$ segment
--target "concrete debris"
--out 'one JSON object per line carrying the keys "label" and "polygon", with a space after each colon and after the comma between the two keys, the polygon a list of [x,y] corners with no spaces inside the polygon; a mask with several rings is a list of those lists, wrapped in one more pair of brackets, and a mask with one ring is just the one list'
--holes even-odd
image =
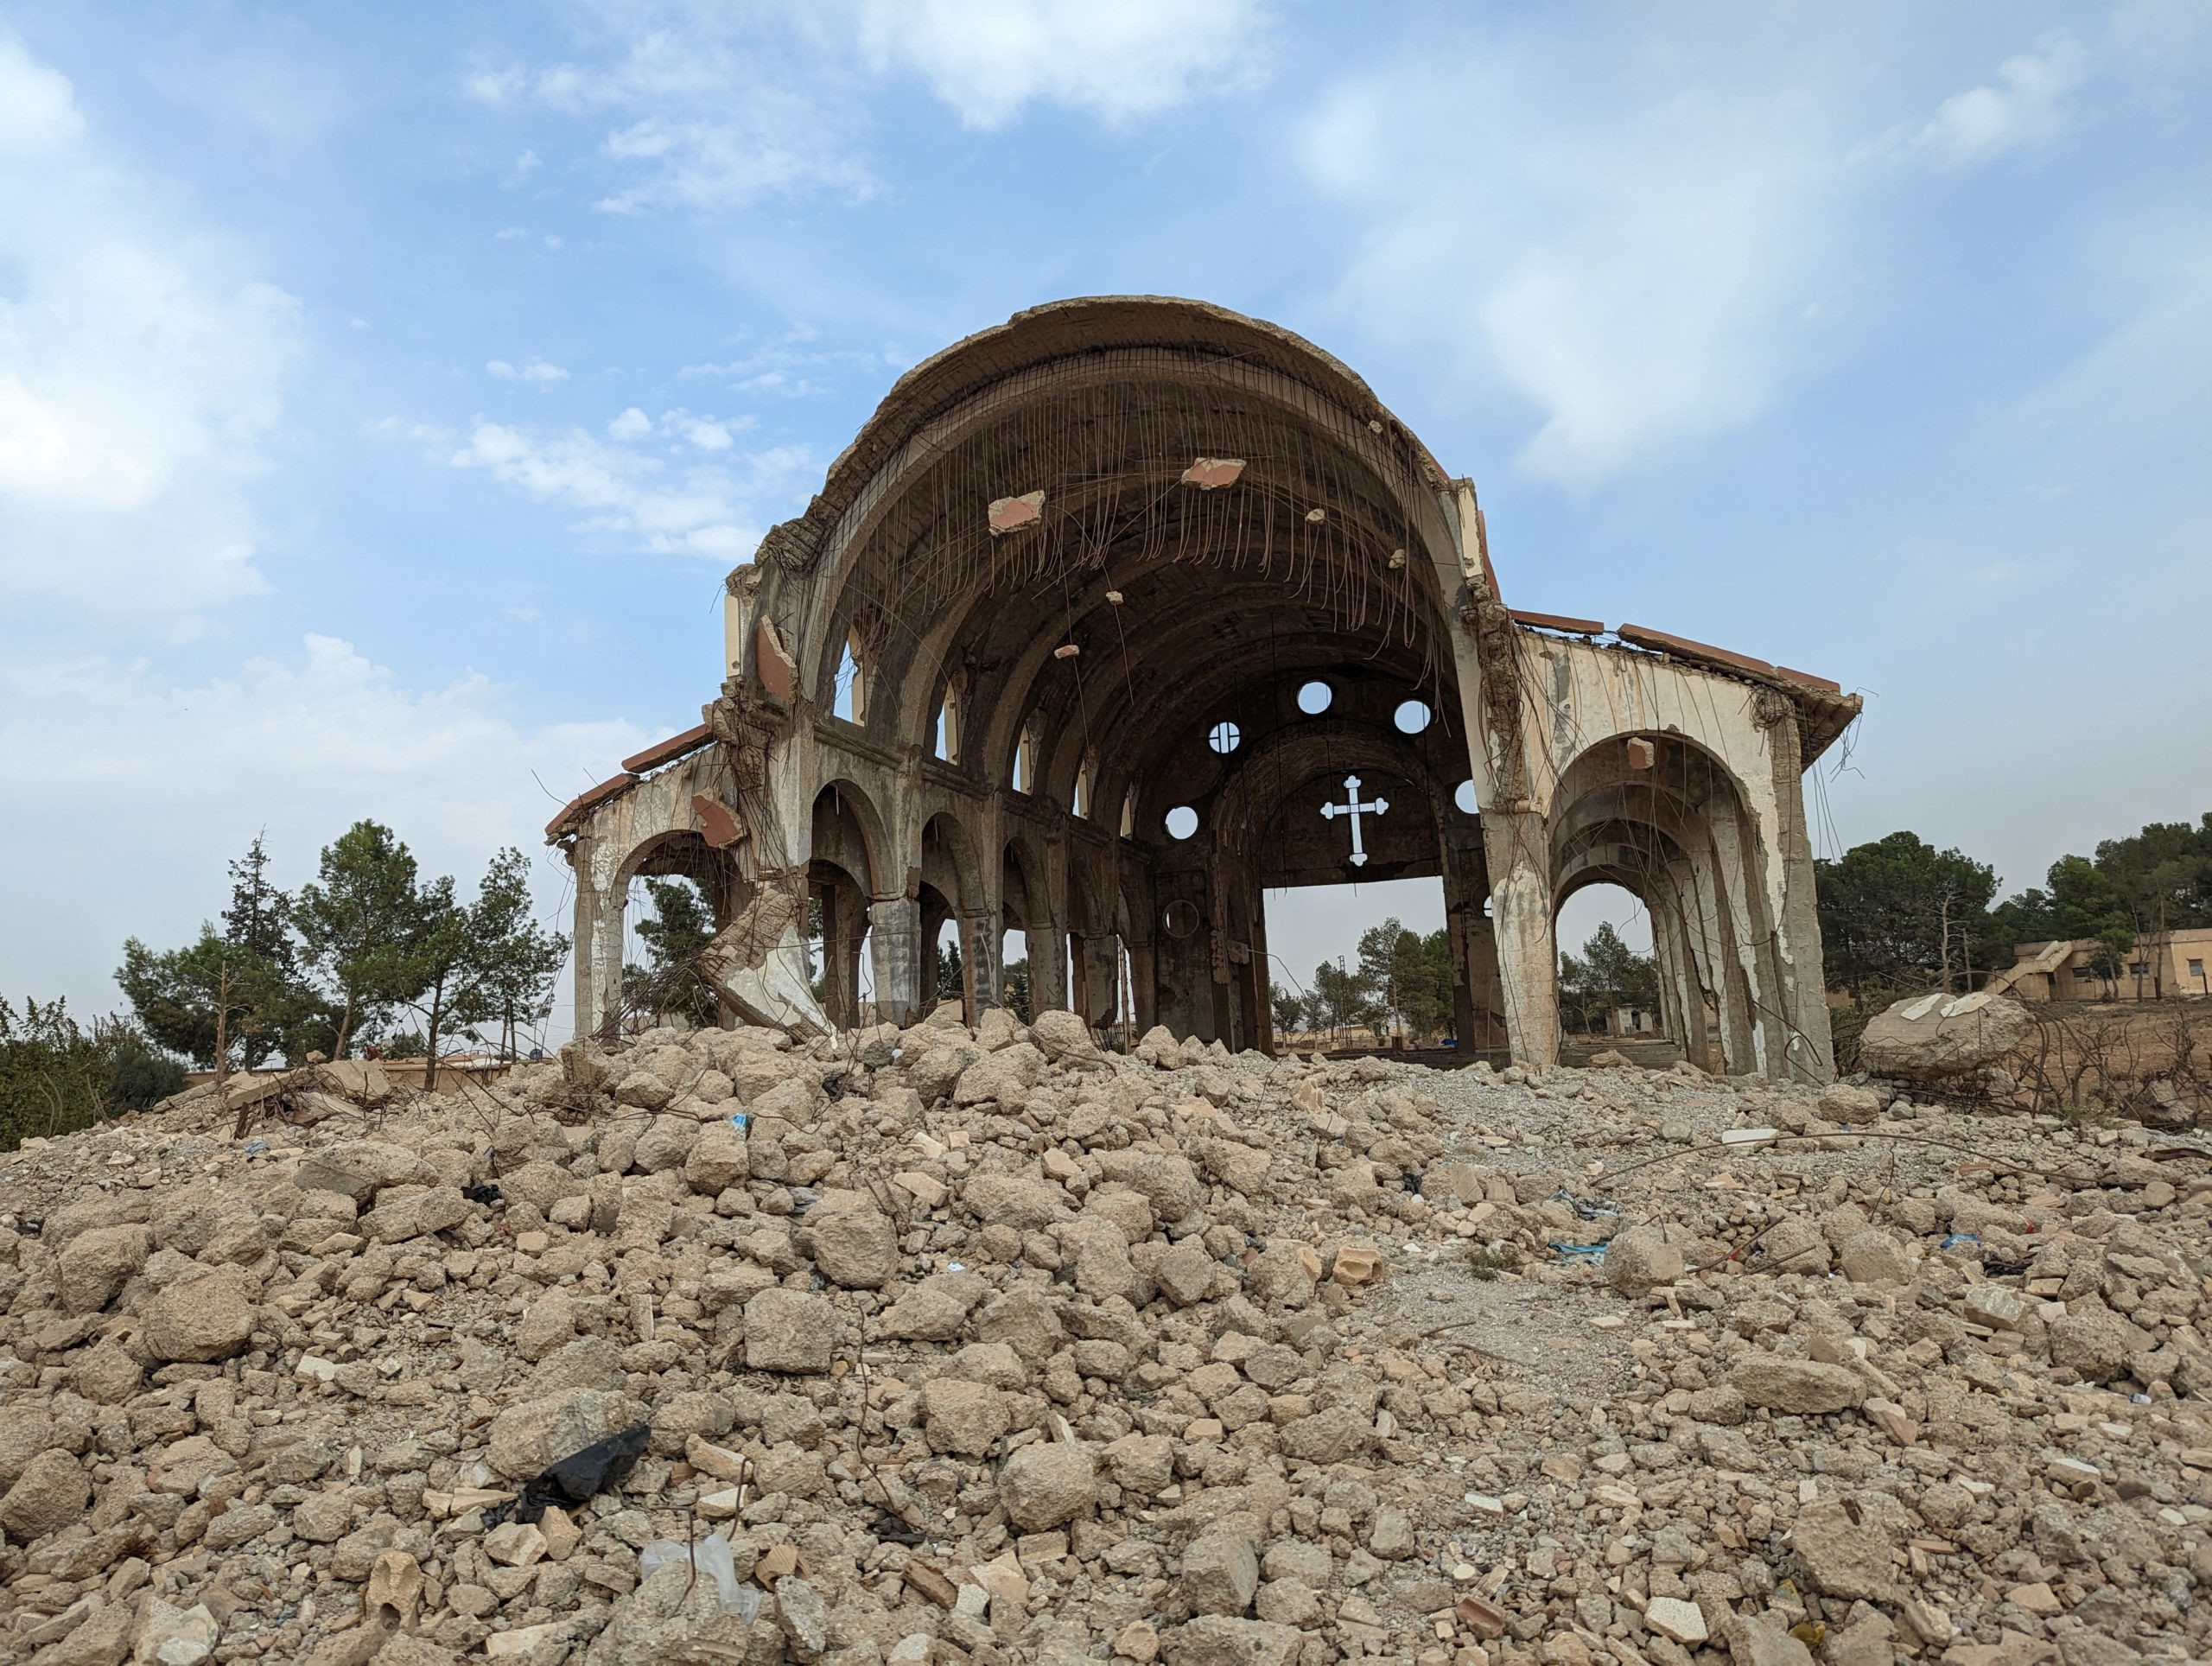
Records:
{"label": "concrete debris", "polygon": [[0,1157],[0,1657],[54,1666],[298,1660],[314,1666],[444,1666],[476,1657],[591,1666],[647,1660],[998,1666],[1027,1661],[1304,1666],[1352,1657],[1430,1666],[1876,1666],[2202,1659],[2212,1641],[2212,1173],[2141,1129],[1949,1110],[1879,1092],[1622,1069],[1532,1072],[1234,1057],[1157,1033],[1124,1058],[1063,1013],[1027,1027],[1001,1013],[796,1046],[783,1032],[657,1030],[439,1096],[390,1086],[232,1138],[233,1108],[200,1093],[140,1119]]}

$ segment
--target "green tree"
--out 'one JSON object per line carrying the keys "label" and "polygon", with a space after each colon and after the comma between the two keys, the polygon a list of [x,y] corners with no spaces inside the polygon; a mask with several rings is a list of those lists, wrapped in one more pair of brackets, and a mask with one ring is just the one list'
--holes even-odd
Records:
{"label": "green tree", "polygon": [[1279,1035],[1300,1029],[1307,1005],[1306,998],[1279,983],[1272,983],[1270,994],[1270,1002],[1274,1029]]}
{"label": "green tree", "polygon": [[1333,963],[1325,961],[1316,967],[1312,983],[1316,1008],[1314,1017],[1317,1026],[1340,1031],[1357,1022],[1368,995],[1359,974],[1351,972]]}
{"label": "green tree", "polygon": [[1656,957],[1631,950],[1610,922],[1601,922],[1585,944],[1583,957],[1562,953],[1560,982],[1563,1019],[1570,1028],[1587,1032],[1603,1028],[1606,1014],[1619,1007],[1655,1010],[1659,1002]]}
{"label": "green tree", "polygon": [[1867,989],[1934,977],[1948,983],[1961,981],[1971,970],[2012,963],[2010,945],[2000,942],[1987,910],[1997,884],[1993,869],[1953,849],[1939,851],[1907,830],[1853,849],[1835,862],[1816,862],[1817,901],[1829,976],[1857,996]]}
{"label": "green tree", "polygon": [[965,997],[963,963],[958,941],[940,941],[935,951],[936,985],[938,999],[962,1002]]}
{"label": "green tree", "polygon": [[142,1031],[122,1020],[97,1019],[88,1032],[69,1015],[64,1000],[44,1004],[27,999],[22,1014],[0,998],[0,1150],[13,1150],[24,1137],[67,1133],[124,1111],[144,1110],[186,1087],[185,1071],[176,1061],[158,1051]]}
{"label": "green tree", "polygon": [[1006,963],[1002,981],[1003,1003],[1024,1024],[1030,1022],[1033,1015],[1030,970],[1027,960],[1024,957]]}
{"label": "green tree", "polygon": [[313,999],[263,953],[226,939],[205,923],[196,941],[183,948],[156,954],[137,938],[127,940],[116,978],[144,1033],[156,1043],[220,1074],[259,1065],[303,1025]]}
{"label": "green tree", "polygon": [[480,975],[482,1001],[488,1018],[499,1023],[501,1053],[511,1059],[517,1054],[520,1033],[543,1024],[552,1010],[555,981],[571,947],[568,936],[542,925],[534,918],[528,885],[529,862],[519,849],[510,847],[494,855],[472,912],[472,926],[481,962]]}
{"label": "green tree", "polygon": [[474,1024],[490,1016],[482,989],[484,962],[473,935],[471,910],[455,900],[454,881],[447,875],[416,887],[405,901],[404,937],[389,992],[392,1006],[411,1009],[423,1021],[423,1088],[435,1089],[441,1041],[453,1027]]}
{"label": "green tree", "polygon": [[1368,1008],[1381,1029],[1395,1026],[1418,1037],[1440,1034],[1448,1024],[1452,1009],[1447,948],[1440,932],[1434,946],[1392,916],[1363,933],[1358,942],[1359,980]]}
{"label": "green tree", "polygon": [[297,973],[296,955],[290,931],[291,899],[269,880],[265,830],[257,833],[245,855],[229,863],[228,870],[232,884],[232,906],[222,914],[225,940],[263,957],[283,975],[289,978]]}
{"label": "green tree", "polygon": [[[656,1003],[660,1010],[680,1015],[702,1028],[716,1023],[718,1009],[713,989],[702,976],[689,973],[697,955],[711,943],[717,932],[708,900],[697,884],[685,876],[646,879],[644,884],[653,911],[652,919],[640,919],[635,930],[648,951],[649,964],[639,976],[656,980]],[[810,952],[810,979],[813,970]]]}
{"label": "green tree", "polygon": [[302,886],[290,912],[304,950],[303,958],[338,1014],[332,1056],[345,1057],[357,1031],[376,1031],[397,1005],[420,992],[424,985],[416,980],[423,932],[416,890],[416,862],[406,846],[382,824],[365,818],[321,852],[317,881]]}

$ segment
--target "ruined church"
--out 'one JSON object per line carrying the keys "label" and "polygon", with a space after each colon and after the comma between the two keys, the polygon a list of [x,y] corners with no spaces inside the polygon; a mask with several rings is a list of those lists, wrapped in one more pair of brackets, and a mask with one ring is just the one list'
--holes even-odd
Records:
{"label": "ruined church", "polygon": [[546,830],[574,868],[576,1027],[602,1031],[622,1021],[624,915],[637,877],[681,873],[700,882],[719,932],[699,962],[725,1014],[813,1032],[913,1020],[938,1000],[937,944],[957,933],[969,1014],[1000,1001],[1009,940],[1027,959],[1031,1001],[1090,1021],[1273,1049],[1267,893],[1288,887],[1427,876],[1444,888],[1459,1042],[1548,1065],[1560,1048],[1556,916],[1577,889],[1611,881],[1649,910],[1666,1032],[1706,1068],[1821,1082],[1834,1074],[1802,776],[1859,710],[1835,682],[1637,625],[1515,610],[1500,580],[1473,484],[1452,476],[1348,367],[1289,331],[1196,301],[1108,296],[1044,305],[959,342],[905,374],[836,462],[803,515],[774,527],[726,583],[724,657],[701,724],[644,751],[563,809]]}

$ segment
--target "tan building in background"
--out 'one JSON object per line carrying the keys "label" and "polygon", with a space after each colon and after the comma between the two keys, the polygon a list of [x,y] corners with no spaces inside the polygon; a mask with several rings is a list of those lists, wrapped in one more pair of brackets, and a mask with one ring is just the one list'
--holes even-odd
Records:
{"label": "tan building in background", "polygon": [[2191,928],[2139,936],[2123,958],[2119,976],[2108,979],[2092,970],[2101,946],[2095,938],[2016,944],[2017,964],[2005,976],[2012,994],[2023,1001],[2125,1001],[2212,996],[2212,928]]}

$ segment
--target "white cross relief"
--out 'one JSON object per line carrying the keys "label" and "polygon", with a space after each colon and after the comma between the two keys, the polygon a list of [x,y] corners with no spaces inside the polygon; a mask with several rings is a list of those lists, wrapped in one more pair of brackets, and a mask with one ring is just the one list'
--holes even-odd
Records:
{"label": "white cross relief", "polygon": [[1340,804],[1332,803],[1323,805],[1320,812],[1325,819],[1332,820],[1338,816],[1348,816],[1351,819],[1351,853],[1350,860],[1352,866],[1363,866],[1367,860],[1363,843],[1361,817],[1363,813],[1380,817],[1389,809],[1388,801],[1379,798],[1363,804],[1359,799],[1360,779],[1355,774],[1345,779],[1349,802]]}

